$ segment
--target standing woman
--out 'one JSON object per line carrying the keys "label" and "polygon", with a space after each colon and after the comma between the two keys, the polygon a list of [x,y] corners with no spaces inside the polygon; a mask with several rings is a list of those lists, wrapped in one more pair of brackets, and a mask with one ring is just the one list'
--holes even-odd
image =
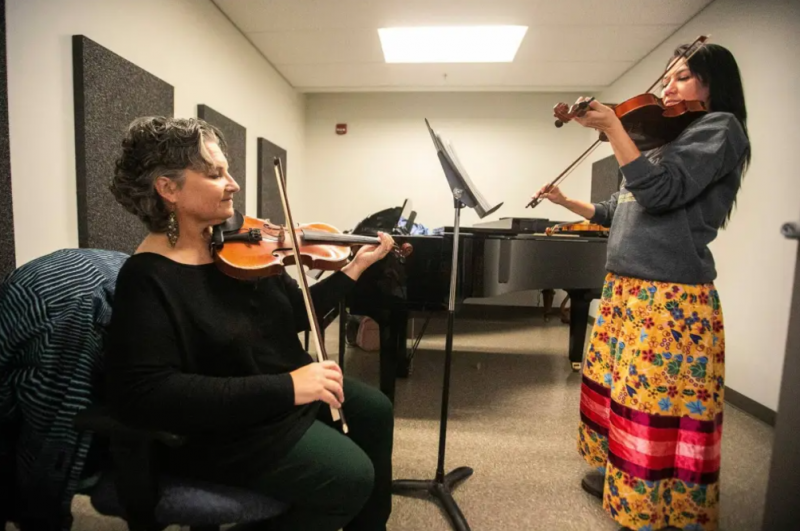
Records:
{"label": "standing woman", "polygon": [[[691,124],[677,139],[660,148],[641,154],[612,110],[594,100],[579,124],[606,133],[624,178],[620,191],[604,202],[593,204],[566,198],[557,187],[537,193],[596,223],[610,226],[606,276],[599,311],[584,362],[578,447],[581,455],[597,472],[589,473],[582,483],[584,489],[603,499],[603,506],[624,529],[647,531],[670,529],[710,531],[718,529],[720,456],[724,395],[724,332],[720,297],[713,283],[717,272],[708,245],[730,218],[741,182],[750,161],[746,106],[738,66],[730,51],[718,45],[706,45],[687,61],[680,59],[663,78],[662,99],[667,106],[689,99],[705,102],[709,112]],[[565,104],[556,107],[555,116],[567,120]],[[676,49],[674,57],[680,56],[687,46]]]}

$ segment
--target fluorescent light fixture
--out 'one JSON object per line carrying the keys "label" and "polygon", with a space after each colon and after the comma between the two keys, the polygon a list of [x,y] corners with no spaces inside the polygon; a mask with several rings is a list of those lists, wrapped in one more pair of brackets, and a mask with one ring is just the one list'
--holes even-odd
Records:
{"label": "fluorescent light fixture", "polygon": [[527,26],[453,26],[449,27],[414,27],[382,28],[378,30],[386,63],[479,63],[512,62],[527,30]]}

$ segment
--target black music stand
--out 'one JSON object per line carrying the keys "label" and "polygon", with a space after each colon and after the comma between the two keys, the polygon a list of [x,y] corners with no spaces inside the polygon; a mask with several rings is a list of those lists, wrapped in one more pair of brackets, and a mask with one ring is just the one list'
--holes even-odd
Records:
{"label": "black music stand", "polygon": [[454,206],[453,245],[449,296],[445,362],[442,395],[440,429],[437,470],[434,480],[393,480],[393,493],[403,495],[418,491],[426,491],[439,501],[450,518],[454,528],[458,531],[470,531],[470,527],[451,494],[455,486],[472,475],[473,471],[470,467],[463,466],[445,474],[444,467],[452,350],[456,287],[457,286],[460,212],[464,206],[474,208],[481,219],[495,211],[504,203],[490,207],[484,197],[478,192],[461,165],[452,145],[431,129],[429,122],[425,120],[453,196]]}

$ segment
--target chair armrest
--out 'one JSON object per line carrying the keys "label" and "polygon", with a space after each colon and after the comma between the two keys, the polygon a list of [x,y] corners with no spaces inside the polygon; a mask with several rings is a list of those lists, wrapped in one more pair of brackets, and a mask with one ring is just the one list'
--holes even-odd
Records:
{"label": "chair armrest", "polygon": [[181,446],[186,442],[186,437],[162,431],[144,429],[127,424],[114,417],[108,408],[103,406],[91,406],[76,414],[73,420],[73,427],[79,431],[92,431],[98,434],[109,437],[113,436],[128,440],[139,440],[143,442],[156,441],[173,448]]}

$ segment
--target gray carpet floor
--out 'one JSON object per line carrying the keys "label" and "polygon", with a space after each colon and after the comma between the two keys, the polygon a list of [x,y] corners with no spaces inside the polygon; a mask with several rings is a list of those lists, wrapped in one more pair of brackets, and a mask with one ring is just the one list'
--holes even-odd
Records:
{"label": "gray carpet floor", "polygon": [[[547,324],[539,316],[499,320],[458,319],[456,325],[447,445],[446,472],[460,466],[472,466],[475,474],[455,490],[455,498],[474,531],[616,531],[619,527],[605,514],[597,500],[580,490],[580,478],[589,469],[578,455],[575,442],[579,401],[579,375],[571,370],[567,359],[568,327],[554,318]],[[444,320],[433,320],[414,358],[412,376],[398,380],[396,402],[396,429],[394,459],[394,478],[431,479],[436,469],[444,343]],[[774,429],[729,405],[725,412],[722,463],[721,530],[726,531],[760,531]],[[439,506],[427,499],[394,496],[390,531],[446,531],[451,529]],[[72,508],[76,518],[73,529],[84,531],[126,529],[120,521],[98,516],[84,497],[76,497]],[[346,372],[376,386],[378,379],[378,353],[347,347]],[[336,333],[331,333],[327,341],[331,353],[336,353]],[[334,322],[329,331],[339,330]]]}

